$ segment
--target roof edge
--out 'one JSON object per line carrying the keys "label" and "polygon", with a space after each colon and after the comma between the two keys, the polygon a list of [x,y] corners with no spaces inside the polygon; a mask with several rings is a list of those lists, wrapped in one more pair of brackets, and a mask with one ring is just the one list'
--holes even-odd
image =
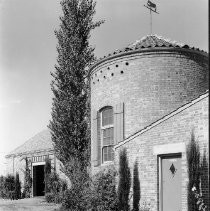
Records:
{"label": "roof edge", "polygon": [[15,153],[7,154],[5,157],[5,158],[16,157],[24,155],[33,154],[31,153],[36,153],[47,152],[54,151],[54,149],[52,148],[48,148],[48,149],[39,150],[35,150],[19,153],[13,154]]}
{"label": "roof edge", "polygon": [[97,61],[92,65],[90,66],[89,71],[89,75],[91,75],[93,70],[94,69],[99,65],[107,61],[123,56],[131,55],[132,54],[148,52],[163,51],[178,51],[196,53],[200,55],[202,55],[208,57],[208,53],[204,51],[199,51],[194,49],[190,49],[182,47],[156,47],[152,48],[147,48],[143,49],[131,50],[125,52],[119,53],[109,56],[108,56]]}
{"label": "roof edge", "polygon": [[160,124],[165,121],[171,118],[177,114],[180,113],[186,109],[190,107],[204,99],[208,97],[209,95],[209,90],[207,90],[207,91],[195,99],[190,102],[187,103],[180,107],[174,111],[170,113],[165,116],[164,116],[160,119],[147,126],[139,131],[136,132],[128,137],[122,142],[121,142],[115,146],[114,145],[114,150],[115,150],[121,146],[129,142],[135,138],[146,132]]}

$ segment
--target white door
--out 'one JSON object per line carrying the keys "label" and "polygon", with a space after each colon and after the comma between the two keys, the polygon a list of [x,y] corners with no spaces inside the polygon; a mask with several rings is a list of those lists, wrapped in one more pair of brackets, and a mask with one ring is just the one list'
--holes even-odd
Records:
{"label": "white door", "polygon": [[161,160],[161,203],[162,210],[160,211],[181,211],[181,158],[180,154],[179,156],[175,155],[177,156],[172,156],[162,157]]}

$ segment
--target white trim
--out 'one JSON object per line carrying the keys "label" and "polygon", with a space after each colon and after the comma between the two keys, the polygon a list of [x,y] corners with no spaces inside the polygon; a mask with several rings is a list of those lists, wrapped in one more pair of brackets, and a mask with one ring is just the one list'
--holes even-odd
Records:
{"label": "white trim", "polygon": [[114,161],[106,161],[102,163],[101,164],[102,167],[112,165],[110,164],[114,164]]}
{"label": "white trim", "polygon": [[41,162],[38,162],[32,163],[32,166],[45,165],[45,161]]}
{"label": "white trim", "polygon": [[[159,211],[163,211],[163,180],[162,175],[163,177],[162,168],[162,162],[163,158],[176,157],[178,157],[180,159],[181,163],[180,167],[181,173],[181,179],[180,183],[182,184],[182,153],[167,153],[167,155],[165,156],[161,156],[163,155],[158,156],[159,173],[159,179],[158,177],[159,185]],[[181,207],[182,205],[182,198],[181,200]]]}
{"label": "white trim", "polygon": [[162,209],[162,161],[161,156],[158,156],[158,163],[159,167],[158,165],[159,171],[159,176],[158,180],[159,184],[159,194],[158,192],[159,196],[158,194],[159,204],[159,211],[163,210]]}
{"label": "white trim", "polygon": [[209,92],[207,92],[189,103],[186,104],[169,114],[160,119],[148,126],[132,135],[126,139],[122,142],[121,142],[114,147],[114,151],[115,150],[121,146],[134,139],[144,133],[156,126],[169,119],[188,108],[202,100],[208,97],[209,96]]}
{"label": "white trim", "polygon": [[174,153],[180,153],[185,152],[186,148],[186,147],[185,143],[176,143],[172,144],[168,144],[160,145],[153,146],[153,155],[169,154]]}

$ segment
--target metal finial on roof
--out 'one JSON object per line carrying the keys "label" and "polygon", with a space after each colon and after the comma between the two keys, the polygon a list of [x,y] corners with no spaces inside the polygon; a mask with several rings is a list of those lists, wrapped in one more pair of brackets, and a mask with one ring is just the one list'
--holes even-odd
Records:
{"label": "metal finial on roof", "polygon": [[145,5],[144,6],[150,10],[150,32],[152,36],[152,12],[159,14],[157,11],[157,7],[155,3],[154,3],[149,0],[147,0],[147,4]]}

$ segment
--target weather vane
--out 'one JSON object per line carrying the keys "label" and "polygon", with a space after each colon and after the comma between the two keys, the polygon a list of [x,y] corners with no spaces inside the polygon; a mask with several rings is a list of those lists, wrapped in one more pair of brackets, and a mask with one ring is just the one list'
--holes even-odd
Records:
{"label": "weather vane", "polygon": [[159,14],[156,10],[157,10],[156,4],[155,4],[149,0],[147,1],[147,5],[143,5],[150,10],[150,29],[152,35],[152,12]]}

